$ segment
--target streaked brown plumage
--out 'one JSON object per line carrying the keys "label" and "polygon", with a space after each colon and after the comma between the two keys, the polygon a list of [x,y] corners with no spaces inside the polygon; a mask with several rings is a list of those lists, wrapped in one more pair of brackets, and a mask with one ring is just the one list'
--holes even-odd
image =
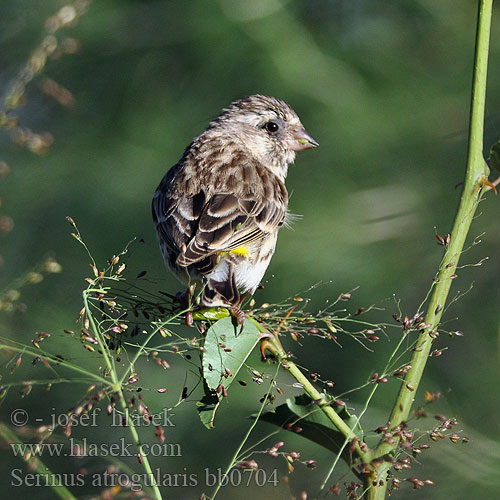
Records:
{"label": "streaked brown plumage", "polygon": [[203,307],[225,306],[237,312],[244,293],[253,293],[259,284],[274,252],[279,228],[286,222],[288,204],[288,195],[284,182],[289,164],[294,161],[296,151],[317,146],[316,141],[307,134],[295,112],[285,101],[259,95],[254,95],[234,102],[209,124],[208,128],[188,146],[179,162],[167,172],[158,187],[153,198],[153,217],[162,253],[169,268],[192,291],[200,285],[199,305]]}

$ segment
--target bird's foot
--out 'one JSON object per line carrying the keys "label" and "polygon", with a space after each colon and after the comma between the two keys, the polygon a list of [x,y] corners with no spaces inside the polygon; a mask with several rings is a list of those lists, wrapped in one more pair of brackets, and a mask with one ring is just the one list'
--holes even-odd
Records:
{"label": "bird's foot", "polygon": [[230,314],[236,319],[237,323],[237,324],[241,326],[240,333],[242,332],[246,316],[245,312],[241,310],[239,305],[233,305],[229,310]]}

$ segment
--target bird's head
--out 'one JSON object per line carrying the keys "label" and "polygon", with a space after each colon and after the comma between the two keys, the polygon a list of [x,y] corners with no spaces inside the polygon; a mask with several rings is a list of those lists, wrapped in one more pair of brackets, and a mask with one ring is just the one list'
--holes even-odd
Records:
{"label": "bird's head", "polygon": [[271,97],[260,95],[253,95],[248,97],[235,101],[218,116],[210,125],[209,129],[225,134],[241,143],[259,161],[282,179],[286,176],[288,165],[293,162],[297,151],[313,148],[318,145],[315,139],[308,134],[294,110],[284,101]]}

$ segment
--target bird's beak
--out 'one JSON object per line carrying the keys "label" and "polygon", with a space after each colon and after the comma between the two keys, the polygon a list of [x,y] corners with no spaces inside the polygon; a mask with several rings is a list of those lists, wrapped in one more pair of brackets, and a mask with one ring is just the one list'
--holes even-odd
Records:
{"label": "bird's beak", "polygon": [[303,127],[302,127],[293,131],[289,140],[289,144],[290,148],[294,151],[299,151],[308,149],[316,147],[320,144],[311,136],[307,132]]}

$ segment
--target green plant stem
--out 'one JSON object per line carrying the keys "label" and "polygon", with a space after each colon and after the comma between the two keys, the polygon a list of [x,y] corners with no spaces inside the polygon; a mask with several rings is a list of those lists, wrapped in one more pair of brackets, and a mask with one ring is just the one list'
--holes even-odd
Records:
{"label": "green plant stem", "polygon": [[[139,346],[132,360],[131,360],[129,369],[125,371],[119,381],[120,386],[124,383],[125,379],[130,373],[139,358],[144,351],[151,339],[158,334],[159,330],[166,324],[174,322],[176,318],[185,314],[188,310],[177,313],[169,319],[169,321],[164,323],[153,330],[153,332],[149,334],[145,341]],[[137,347],[135,344],[134,347]]]}
{"label": "green plant stem", "polygon": [[[50,477],[49,485],[48,484],[56,496],[61,498],[64,500],[77,500],[75,496],[60,482],[57,474],[53,474],[46,466],[39,457],[29,456],[23,455],[22,458],[33,470],[44,477]],[[21,446],[24,444],[14,432],[9,427],[2,423],[0,423],[0,435],[7,444],[15,443]]]}
{"label": "green plant stem", "polygon": [[227,476],[234,465],[243,447],[248,440],[253,430],[259,421],[261,415],[268,401],[268,398],[271,392],[279,370],[281,364],[279,364],[272,378],[267,392],[257,415],[252,424],[249,428],[240,444],[234,454],[222,478],[217,485],[212,496],[211,495],[210,500],[214,500],[221,488],[224,480]]}
{"label": "green plant stem", "polygon": [[291,376],[301,384],[307,394],[315,401],[321,400],[318,405],[329,419],[346,438],[350,441],[357,438],[356,434],[353,431],[342,419],[328,403],[324,398],[324,394],[320,393],[300,370],[297,365],[285,357],[282,362],[285,364],[286,369]]}
{"label": "green plant stem", "polygon": [[140,345],[135,354],[131,362],[130,361],[129,369],[125,371],[119,381],[121,387],[124,382],[128,375],[129,376],[132,369],[135,369],[135,364],[144,350],[151,339],[158,334],[158,329],[156,329],[151,333],[150,333],[144,342]]}
{"label": "green plant stem", "polygon": [[162,496],[156,481],[150,464],[147,455],[142,451],[142,446],[138,432],[129,414],[128,408],[122,386],[122,383],[118,376],[113,358],[106,343],[102,334],[101,330],[96,323],[89,306],[88,299],[88,289],[83,294],[83,300],[89,322],[92,329],[98,342],[106,364],[107,370],[111,379],[111,384],[108,383],[117,395],[120,406],[125,416],[126,420],[128,426],[134,442],[138,450],[138,456],[151,482],[151,487],[154,493],[156,500],[162,500]]}
{"label": "green plant stem", "polygon": [[106,363],[107,371],[111,376],[114,384],[116,384],[118,380],[115,380],[116,371],[114,365],[114,359],[110,354],[108,346],[105,341],[101,333],[100,327],[98,328],[88,302],[88,296],[91,291],[86,289],[83,293],[83,300],[86,313],[88,319],[91,327],[94,333],[99,345],[100,350]]}
{"label": "green plant stem", "polygon": [[25,345],[0,336],[0,341],[5,341],[6,343],[0,343],[0,351],[4,350],[12,351],[36,358],[37,357],[42,357],[50,361],[59,363],[63,367],[77,372],[83,374],[91,379],[103,384],[108,385],[109,381],[104,378],[76,365],[64,360],[55,359],[53,355],[45,351],[32,349]]}
{"label": "green plant stem", "polygon": [[[317,401],[318,406],[335,426],[349,442],[356,441],[357,454],[364,463],[369,463],[371,460],[371,455],[369,451],[360,448],[359,442],[358,438],[354,432],[342,419],[324,398],[324,394],[320,393],[303,373],[295,363],[289,359],[276,334],[271,334],[265,341],[265,348],[269,349],[277,358],[283,368],[296,380],[300,383],[304,390],[313,401]],[[252,318],[247,318],[256,324],[262,333],[269,333],[259,323]]]}
{"label": "green plant stem", "polygon": [[139,435],[132,419],[129,414],[129,410],[121,388],[118,394],[119,402],[123,412],[124,412],[129,429],[135,444],[138,450],[138,456],[151,482],[151,487],[154,493],[155,500],[162,500],[162,496],[158,486],[153,472],[147,456],[143,451]]}
{"label": "green plant stem", "polygon": [[[412,367],[408,372],[404,379],[389,419],[392,429],[407,420],[415,394],[420,382],[440,321],[448,295],[467,236],[489,171],[483,156],[483,130],[489,43],[492,9],[492,0],[480,0],[477,29],[470,119],[468,156],[464,187],[448,244],[435,282],[435,286],[424,319],[425,327],[421,330],[410,363]],[[384,499],[387,483],[385,475],[391,464],[384,462],[377,471],[377,478],[382,481],[381,485],[369,488],[367,499]],[[389,441],[382,439],[375,451],[375,458],[394,455],[399,443],[397,439]]]}

